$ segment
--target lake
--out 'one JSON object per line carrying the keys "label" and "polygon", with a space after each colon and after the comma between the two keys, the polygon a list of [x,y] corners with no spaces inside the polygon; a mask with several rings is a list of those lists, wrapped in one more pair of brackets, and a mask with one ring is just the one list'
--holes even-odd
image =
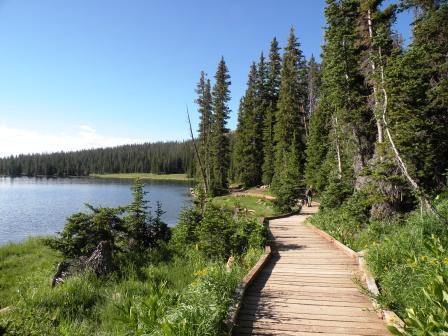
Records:
{"label": "lake", "polygon": [[[29,236],[52,235],[59,231],[63,228],[66,218],[73,213],[81,211],[89,211],[83,204],[88,203],[98,206],[109,206],[128,205],[132,199],[132,194],[130,188],[132,181],[122,180],[111,180],[80,178],[30,178],[22,177],[18,178],[0,177],[0,245],[10,241],[17,242],[23,240]],[[145,181],[145,191],[149,192],[146,196],[150,203],[155,210],[157,200],[161,202],[164,210],[163,220],[170,226],[174,226],[177,222],[179,213],[182,208],[191,204],[191,198],[189,192],[190,184],[185,182],[165,181]]]}

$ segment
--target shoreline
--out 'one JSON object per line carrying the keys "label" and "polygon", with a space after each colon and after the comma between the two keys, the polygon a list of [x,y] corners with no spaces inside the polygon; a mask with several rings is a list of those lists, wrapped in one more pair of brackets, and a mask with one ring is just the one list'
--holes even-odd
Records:
{"label": "shoreline", "polygon": [[91,174],[86,178],[99,179],[106,179],[129,180],[133,180],[139,178],[144,181],[147,180],[171,181],[182,182],[195,182],[195,179],[189,177],[185,174],[165,174],[143,173],[118,173],[114,174]]}
{"label": "shoreline", "polygon": [[18,176],[0,175],[0,178],[12,178],[10,179],[19,178],[36,178],[41,179],[45,178],[50,179],[56,179],[60,178],[65,179],[98,179],[129,180],[133,180],[139,178],[144,181],[162,181],[185,182],[194,182],[197,180],[195,178],[191,178],[184,174],[165,174],[143,173],[115,173],[111,174],[92,174],[84,176],[60,176],[52,175],[54,176],[40,175],[30,176],[24,175]]}

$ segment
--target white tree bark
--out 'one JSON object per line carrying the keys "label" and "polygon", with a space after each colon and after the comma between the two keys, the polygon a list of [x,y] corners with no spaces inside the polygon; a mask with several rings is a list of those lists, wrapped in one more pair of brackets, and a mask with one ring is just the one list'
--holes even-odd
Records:
{"label": "white tree bark", "polygon": [[[374,101],[375,99],[374,106],[375,116],[377,129],[378,137],[377,139],[378,143],[383,143],[384,140],[382,122],[381,124],[381,119],[377,114],[379,111],[379,105],[378,90],[374,80],[373,90],[374,92]],[[373,28],[371,16],[371,11],[369,8],[367,11],[367,16],[369,35],[370,39],[369,56],[369,61],[371,66],[372,72],[373,77],[376,72],[376,65],[374,61],[372,56],[373,40]]]}
{"label": "white tree bark", "polygon": [[335,132],[335,137],[336,151],[338,166],[338,177],[340,181],[342,178],[342,163],[340,149],[339,137],[338,130],[338,123],[337,116],[335,116],[333,120],[334,120]]}
{"label": "white tree bark", "polygon": [[[388,96],[387,91],[385,86],[384,73],[384,66],[380,63],[381,86],[381,90],[383,94],[383,100],[384,98],[382,113],[382,118],[384,125],[385,130],[392,149],[394,153],[400,169],[407,180],[416,193],[420,198],[421,205],[432,212],[435,216],[446,223],[448,222],[434,207],[421,189],[416,181],[412,177],[409,173],[406,164],[402,158],[399,151],[396,146],[389,128],[386,117],[388,104]],[[381,48],[379,48],[379,54],[381,60]]]}

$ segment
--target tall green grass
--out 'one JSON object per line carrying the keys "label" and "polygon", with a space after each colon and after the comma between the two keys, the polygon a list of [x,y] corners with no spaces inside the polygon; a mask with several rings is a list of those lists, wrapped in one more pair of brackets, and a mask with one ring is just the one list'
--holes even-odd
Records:
{"label": "tall green grass", "polygon": [[212,203],[217,206],[229,210],[233,210],[236,208],[248,209],[252,210],[253,215],[257,217],[262,217],[271,216],[276,214],[276,210],[274,209],[273,202],[262,197],[250,196],[245,195],[243,196],[227,195],[213,198]]}
{"label": "tall green grass", "polygon": [[209,261],[198,251],[191,247],[167,261],[160,261],[152,255],[147,255],[148,260],[138,266],[131,264],[124,265],[120,271],[106,278],[98,278],[95,274],[87,273],[69,278],[62,284],[52,288],[50,283],[59,255],[44,245],[43,239],[32,239],[23,243],[0,247],[1,265],[1,279],[0,296],[2,300],[2,307],[9,306],[11,310],[0,315],[0,326],[8,330],[7,335],[181,335],[220,335],[224,329],[222,322],[232,298],[234,288],[247,271],[256,261],[262,253],[261,249],[251,248],[237,263],[229,273],[223,261]]}
{"label": "tall green grass", "polygon": [[10,243],[0,247],[0,309],[15,304],[23,290],[34,284],[44,283],[49,284],[53,270],[58,261],[60,254],[51,249],[44,244],[42,238],[31,238],[22,243]]}
{"label": "tall green grass", "polygon": [[[310,218],[311,223],[325,230],[335,237],[355,250],[367,250],[367,264],[374,275],[380,288],[379,302],[384,306],[395,311],[404,319],[409,319],[410,308],[414,311],[416,318],[425,321],[433,320],[441,317],[431,315],[439,305],[445,305],[445,311],[448,311],[448,293],[443,304],[430,295],[425,295],[425,291],[437,285],[433,282],[440,278],[448,281],[448,227],[431,213],[416,211],[403,217],[398,217],[383,221],[369,221],[365,205],[362,201],[354,197],[338,208],[325,210]],[[438,212],[448,218],[448,200],[440,200],[437,206]],[[415,328],[405,335],[440,335],[437,333],[423,333]],[[422,323],[422,328],[426,328],[426,324]],[[448,292],[448,286],[444,290]]]}

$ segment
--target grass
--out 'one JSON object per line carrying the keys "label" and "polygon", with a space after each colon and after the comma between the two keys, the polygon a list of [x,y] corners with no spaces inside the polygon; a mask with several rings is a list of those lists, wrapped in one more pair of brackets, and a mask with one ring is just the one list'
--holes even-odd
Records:
{"label": "grass", "polygon": [[20,244],[10,243],[0,247],[0,309],[17,303],[20,291],[29,286],[31,282],[49,284],[51,276],[60,256],[57,252],[44,245],[42,238],[31,238]]}
{"label": "grass", "polygon": [[227,195],[213,198],[212,203],[217,206],[225,209],[234,210],[236,207],[249,209],[254,211],[254,215],[258,217],[262,217],[271,216],[276,214],[273,204],[271,200],[267,200],[262,197],[251,196],[241,195]]}
{"label": "grass", "polygon": [[179,336],[186,335],[221,335],[221,324],[232,298],[234,288],[247,271],[258,259],[261,251],[250,249],[242,261],[235,265],[231,272],[227,272],[223,261],[206,260],[196,249],[185,248],[182,254],[166,261],[156,261],[150,253],[144,257],[146,263],[138,268],[131,263],[124,265],[119,274],[115,273],[104,279],[90,273],[69,278],[62,284],[51,289],[50,281],[60,256],[45,245],[43,239],[34,238],[19,244],[11,244],[0,247],[0,293],[1,307],[12,307],[10,311],[0,313],[0,335],[7,325],[8,335],[125,335]]}
{"label": "grass", "polygon": [[185,174],[165,174],[143,173],[117,173],[115,174],[92,174],[89,176],[95,178],[112,179],[116,179],[133,180],[137,178],[144,180],[153,180],[176,181],[194,181],[194,179],[189,177]]}
{"label": "grass", "polygon": [[[359,198],[353,197],[339,207],[332,209],[325,209],[310,218],[311,223],[321,228],[329,233],[334,237],[355,250],[367,250],[367,264],[374,275],[380,288],[380,294],[377,299],[383,306],[393,310],[405,320],[410,317],[408,309],[413,308],[421,322],[431,320],[430,316],[437,317],[436,308],[442,306],[435,304],[436,296],[425,295],[423,291],[434,286],[434,281],[441,278],[448,279],[448,241],[447,236],[448,230],[445,224],[429,213],[420,213],[419,209],[403,217],[398,217],[380,221],[369,220],[368,211],[363,213],[364,206]],[[437,205],[438,211],[446,218],[448,214],[448,199],[440,200]],[[430,335],[416,332],[416,335]],[[418,328],[426,324],[418,324]],[[448,286],[446,292],[448,296]]]}

